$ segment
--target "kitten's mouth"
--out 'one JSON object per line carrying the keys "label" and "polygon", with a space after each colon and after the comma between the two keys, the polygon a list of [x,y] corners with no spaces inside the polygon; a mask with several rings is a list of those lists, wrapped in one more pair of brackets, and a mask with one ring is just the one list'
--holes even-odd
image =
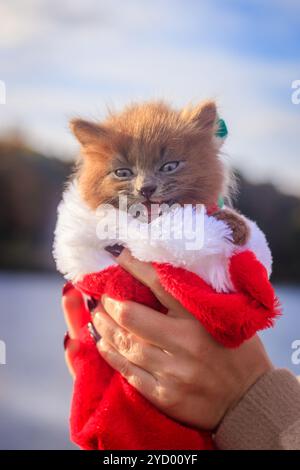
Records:
{"label": "kitten's mouth", "polygon": [[136,217],[149,223],[158,217],[162,216],[165,210],[166,206],[170,209],[171,208],[173,204],[177,203],[178,202],[173,199],[168,199],[170,200],[146,200],[141,203],[145,206],[146,210],[147,208],[147,214],[142,214],[139,210],[136,216]]}
{"label": "kitten's mouth", "polygon": [[174,204],[179,203],[174,199],[169,199],[167,200],[148,200],[143,203],[148,208],[150,207],[151,209],[151,205],[164,205],[164,204],[169,206],[169,207],[173,205]]}

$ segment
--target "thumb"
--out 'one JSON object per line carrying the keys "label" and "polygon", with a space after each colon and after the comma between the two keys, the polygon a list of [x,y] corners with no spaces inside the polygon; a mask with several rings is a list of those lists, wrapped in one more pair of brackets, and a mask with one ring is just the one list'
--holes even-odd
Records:
{"label": "thumb", "polygon": [[63,289],[62,306],[65,319],[70,338],[74,339],[78,338],[81,328],[90,320],[90,315],[88,311],[85,306],[82,294],[74,287],[72,283],[68,282]]}
{"label": "thumb", "polygon": [[77,339],[72,339],[70,338],[69,333],[66,333],[64,340],[65,356],[65,361],[67,366],[70,373],[74,380],[76,373],[75,375],[74,360],[75,358],[80,349],[81,344],[79,340]]}
{"label": "thumb", "polygon": [[63,289],[62,306],[68,331],[65,336],[64,342],[65,354],[65,360],[70,373],[73,378],[75,378],[75,371],[73,365],[74,360],[80,348],[79,333],[81,329],[89,320],[89,313],[86,308],[84,302],[82,295],[73,285],[73,284],[69,282],[65,284]]}

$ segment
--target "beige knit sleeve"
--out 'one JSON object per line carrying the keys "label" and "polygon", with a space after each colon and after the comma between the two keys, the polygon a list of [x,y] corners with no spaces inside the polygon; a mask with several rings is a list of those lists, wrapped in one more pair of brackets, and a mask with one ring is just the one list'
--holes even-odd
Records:
{"label": "beige knit sleeve", "polygon": [[238,449],[293,450],[300,450],[300,384],[292,373],[285,369],[275,369],[262,376],[248,391],[236,407],[226,414],[215,435],[215,441],[217,448],[225,450]]}

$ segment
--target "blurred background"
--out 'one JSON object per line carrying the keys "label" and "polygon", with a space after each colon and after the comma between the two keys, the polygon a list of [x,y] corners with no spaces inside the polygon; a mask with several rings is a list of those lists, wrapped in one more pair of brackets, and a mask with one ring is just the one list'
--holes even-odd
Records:
{"label": "blurred background", "polygon": [[0,104],[0,339],[6,343],[6,365],[0,365],[0,449],[62,449],[75,448],[68,440],[68,417],[72,383],[64,365],[62,341],[65,328],[60,307],[62,277],[56,274],[51,252],[57,205],[78,149],[68,130],[68,119],[74,116],[101,119],[108,105],[118,109],[131,100],[164,98],[177,106],[207,98],[215,98],[230,131],[225,150],[229,160],[240,176],[240,191],[236,203],[243,213],[256,220],[267,235],[274,257],[273,281],[283,306],[284,315],[273,330],[261,335],[274,362],[300,374],[300,365],[292,363],[292,342],[300,337],[299,303],[300,297],[300,105],[294,104],[292,82],[300,78],[300,4],[298,0],[202,0],[108,0],[2,0],[0,4]]}

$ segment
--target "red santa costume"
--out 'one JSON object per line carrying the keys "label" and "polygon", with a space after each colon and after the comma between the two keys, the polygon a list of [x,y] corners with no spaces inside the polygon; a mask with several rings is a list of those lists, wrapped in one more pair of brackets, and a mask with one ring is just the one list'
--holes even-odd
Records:
{"label": "red santa costume", "polygon": [[[162,286],[197,318],[212,336],[226,347],[236,347],[260,330],[273,325],[274,318],[279,314],[278,302],[269,280],[272,261],[271,254],[264,235],[254,222],[247,220],[250,231],[249,241],[242,247],[232,244],[230,228],[222,221],[218,220],[204,210],[201,226],[195,227],[196,210],[178,207],[170,213],[159,216],[149,224],[136,224],[133,218],[129,217],[130,233],[122,233],[120,221],[129,216],[119,210],[92,211],[85,203],[80,196],[76,182],[72,182],[66,191],[58,211],[58,221],[55,235],[54,254],[58,268],[87,299],[89,295],[99,300],[103,292],[118,300],[134,300],[166,313],[164,309],[149,289],[123,270],[104,249],[108,245],[121,244],[128,248],[136,259],[153,263]],[[70,419],[72,440],[84,449],[213,449],[212,433],[197,430],[176,422],[159,411],[142,396],[102,359],[85,325],[80,334],[81,347],[73,360],[73,366],[76,374]],[[87,322],[90,316],[85,311]]]}

